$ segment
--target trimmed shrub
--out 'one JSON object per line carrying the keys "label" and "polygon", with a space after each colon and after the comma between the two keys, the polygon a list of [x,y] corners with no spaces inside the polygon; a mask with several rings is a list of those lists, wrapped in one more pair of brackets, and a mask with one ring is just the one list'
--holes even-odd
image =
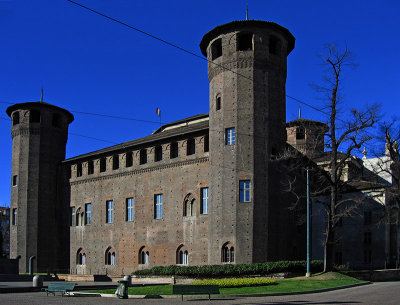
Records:
{"label": "trimmed shrub", "polygon": [[242,278],[238,279],[226,279],[210,280],[196,281],[189,285],[217,285],[222,288],[245,287],[259,286],[276,285],[277,283],[276,281],[272,279],[250,278]]}
{"label": "trimmed shrub", "polygon": [[[306,261],[278,261],[276,262],[271,262],[248,264],[231,264],[215,265],[193,266],[179,266],[175,265],[165,266],[156,266],[150,269],[138,270],[132,273],[133,275],[144,276],[150,275],[165,276],[170,276],[174,275],[200,278],[223,277],[248,276],[249,275],[266,275],[276,273],[283,273],[287,272],[296,273],[306,273]],[[311,270],[313,273],[323,271],[323,261],[312,261],[311,266]]]}

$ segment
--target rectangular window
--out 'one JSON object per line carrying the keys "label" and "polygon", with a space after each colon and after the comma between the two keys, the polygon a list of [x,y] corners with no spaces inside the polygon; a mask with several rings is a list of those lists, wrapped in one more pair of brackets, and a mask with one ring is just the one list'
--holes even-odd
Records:
{"label": "rectangular window", "polygon": [[240,51],[248,51],[253,49],[253,35],[250,33],[241,33],[237,35],[237,50]]}
{"label": "rectangular window", "polygon": [[141,166],[142,164],[146,164],[147,162],[147,151],[146,149],[142,149],[141,151],[140,149],[140,162]]}
{"label": "rectangular window", "polygon": [[209,152],[209,137],[207,134],[204,138],[204,152]]}
{"label": "rectangular window", "polygon": [[100,172],[105,172],[106,170],[106,158],[101,158],[100,161]]}
{"label": "rectangular window", "polygon": [[131,152],[127,152],[126,155],[126,167],[131,167],[133,164],[133,153]]}
{"label": "rectangular window", "polygon": [[217,111],[221,109],[221,103],[222,105],[221,100],[221,96],[217,96],[216,99],[216,109]]}
{"label": "rectangular window", "polygon": [[88,175],[92,175],[94,172],[94,161],[92,160],[90,161],[88,161]]}
{"label": "rectangular window", "polygon": [[70,207],[70,217],[71,215],[70,224],[71,226],[75,226],[76,224],[76,222],[75,207]]}
{"label": "rectangular window", "polygon": [[106,202],[106,223],[113,223],[113,200],[109,200],[107,201]]}
{"label": "rectangular window", "polygon": [[126,201],[126,221],[134,221],[134,199],[132,198],[127,198]]}
{"label": "rectangular window", "polygon": [[30,122],[33,123],[40,123],[41,118],[40,113],[40,111],[36,110],[31,110],[30,113]]}
{"label": "rectangular window", "polygon": [[17,186],[18,180],[18,176],[16,175],[15,174],[12,178],[12,186]]}
{"label": "rectangular window", "polygon": [[20,120],[19,112],[14,112],[12,116],[12,122],[13,126],[19,124]]}
{"label": "rectangular window", "polygon": [[85,203],[85,223],[86,225],[90,225],[91,223],[91,203],[87,203],[86,205]]}
{"label": "rectangular window", "polygon": [[195,139],[193,138],[187,140],[187,155],[191,155],[195,154]]}
{"label": "rectangular window", "polygon": [[158,146],[156,146],[155,149],[154,161],[157,162],[162,160],[162,154],[163,154],[162,150],[162,146],[160,145]]}
{"label": "rectangular window", "polygon": [[119,155],[114,155],[112,159],[113,163],[113,170],[115,170],[119,168]]}
{"label": "rectangular window", "polygon": [[12,218],[12,225],[17,225],[17,208],[15,208],[13,209]]}
{"label": "rectangular window", "polygon": [[80,163],[78,164],[77,165],[77,175],[76,173],[77,177],[81,177],[82,175],[82,164]]}
{"label": "rectangular window", "polygon": [[251,185],[250,180],[240,180],[239,183],[239,201],[242,202],[250,202],[251,200]]}
{"label": "rectangular window", "polygon": [[155,195],[154,196],[154,218],[157,219],[162,219],[163,215],[163,194],[157,194]]}
{"label": "rectangular window", "polygon": [[227,128],[225,134],[225,144],[228,145],[234,145],[235,143],[235,128]]}
{"label": "rectangular window", "polygon": [[201,188],[201,209],[200,213],[203,214],[208,214],[208,207],[209,195],[209,191],[208,187],[204,188]]}
{"label": "rectangular window", "polygon": [[179,157],[178,156],[178,144],[177,142],[173,142],[172,144],[171,142],[170,149],[170,157],[171,159]]}

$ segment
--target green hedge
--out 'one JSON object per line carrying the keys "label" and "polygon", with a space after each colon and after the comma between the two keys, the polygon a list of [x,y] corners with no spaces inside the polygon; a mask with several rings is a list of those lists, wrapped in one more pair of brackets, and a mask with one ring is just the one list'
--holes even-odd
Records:
{"label": "green hedge", "polygon": [[[150,269],[138,270],[132,273],[133,275],[148,276],[146,275],[169,276],[176,275],[181,276],[185,276],[201,278],[214,277],[229,277],[251,275],[266,275],[274,273],[286,272],[299,273],[306,273],[306,261],[278,261],[276,262],[271,262],[248,264],[233,264],[215,265],[193,266],[179,266],[175,265],[165,266],[157,266]],[[323,270],[323,261],[312,261],[311,266],[311,271],[315,273]]]}
{"label": "green hedge", "polygon": [[276,281],[272,279],[258,278],[236,278],[232,279],[216,279],[197,281],[190,284],[191,285],[217,285],[221,288],[233,288],[248,287],[263,286],[272,285],[276,285],[277,283]]}

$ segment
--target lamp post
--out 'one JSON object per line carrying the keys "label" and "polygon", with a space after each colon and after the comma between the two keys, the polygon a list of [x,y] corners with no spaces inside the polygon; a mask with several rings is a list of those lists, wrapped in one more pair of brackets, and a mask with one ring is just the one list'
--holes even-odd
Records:
{"label": "lamp post", "polygon": [[309,183],[309,170],[307,167],[306,171],[307,189],[307,214],[307,258],[306,265],[307,263],[306,273],[306,277],[310,277],[311,276],[310,269],[310,202]]}

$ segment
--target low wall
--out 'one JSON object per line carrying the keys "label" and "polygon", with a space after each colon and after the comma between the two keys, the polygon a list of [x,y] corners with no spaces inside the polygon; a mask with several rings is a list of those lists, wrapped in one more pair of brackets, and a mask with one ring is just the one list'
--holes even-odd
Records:
{"label": "low wall", "polygon": [[400,269],[386,269],[384,270],[371,270],[349,271],[343,271],[342,273],[355,278],[362,280],[375,282],[384,281],[400,281]]}

